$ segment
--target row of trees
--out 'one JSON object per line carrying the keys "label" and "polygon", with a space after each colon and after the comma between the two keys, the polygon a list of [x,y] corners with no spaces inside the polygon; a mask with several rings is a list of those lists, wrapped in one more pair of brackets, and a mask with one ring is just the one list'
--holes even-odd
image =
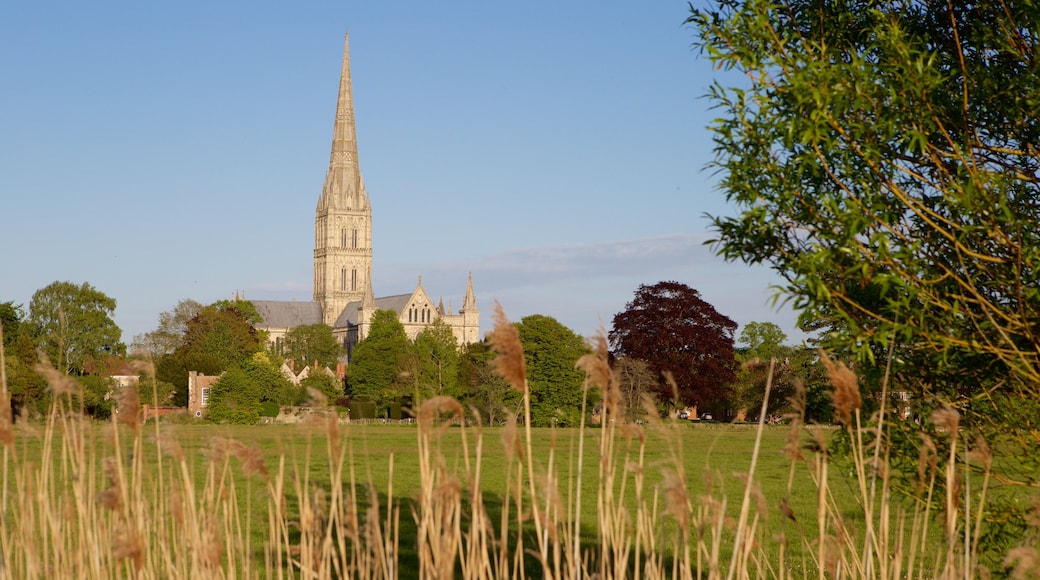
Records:
{"label": "row of trees", "polygon": [[[382,410],[394,403],[413,405],[422,400],[439,395],[451,396],[479,412],[484,421],[494,425],[504,419],[506,413],[516,413],[520,398],[494,370],[491,363],[494,355],[486,341],[459,346],[450,328],[437,320],[410,342],[395,312],[376,311],[368,336],[357,345],[347,370],[347,392],[352,399],[374,401]],[[529,384],[532,396],[532,421],[537,425],[577,425],[580,418],[583,375],[574,365],[588,350],[584,339],[551,317],[533,314],[516,323],[527,359]]]}
{"label": "row of trees", "polygon": [[[493,353],[486,341],[459,346],[450,327],[437,320],[411,341],[393,311],[376,312],[369,334],[354,349],[344,385],[324,369],[335,369],[344,352],[327,325],[317,324],[292,328],[277,352],[268,348],[268,337],[254,327],[261,319],[251,302],[235,299],[206,305],[187,299],[160,315],[157,329],[135,338],[135,345],[152,354],[155,374],[142,376],[142,398],[153,405],[188,406],[188,372],[221,376],[210,393],[207,417],[218,422],[255,422],[261,414],[275,414],[280,407],[306,403],[317,392],[331,403],[342,398],[373,403],[380,416],[400,407],[407,409],[432,396],[448,395],[479,411],[484,421],[495,424],[517,410],[520,398],[492,368]],[[704,301],[696,290],[676,282],[663,282],[639,288],[625,310],[614,317],[609,339],[623,391],[623,407],[631,421],[640,418],[647,395],[665,411],[693,404],[730,418],[741,409],[758,409],[765,379],[762,362],[774,357],[785,361],[776,373],[777,392],[769,411],[780,413],[796,377],[813,373],[814,355],[785,345],[786,338],[776,325],[755,323],[746,326],[738,341],[748,347],[734,348],[735,323]],[[82,379],[84,410],[101,418],[109,413],[111,383],[101,377],[106,367],[98,362],[127,353],[111,315],[116,302],[90,286],[61,282],[35,293],[28,315],[12,303],[0,304],[9,356],[8,375],[15,401],[35,413],[45,412],[50,396],[44,380],[35,370],[38,348],[65,371]],[[525,353],[532,400],[532,421],[537,425],[578,425],[583,395],[583,376],[574,364],[589,351],[585,339],[549,316],[531,315],[515,323]],[[285,377],[280,368],[288,360],[317,369],[298,386]],[[815,418],[828,420],[826,405],[821,403]]]}

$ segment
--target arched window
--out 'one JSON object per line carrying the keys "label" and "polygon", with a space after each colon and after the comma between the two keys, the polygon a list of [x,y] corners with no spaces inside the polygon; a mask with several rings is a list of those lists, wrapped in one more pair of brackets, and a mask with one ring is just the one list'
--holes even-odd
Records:
{"label": "arched window", "polygon": [[351,276],[351,291],[356,291],[357,289],[357,273],[356,268],[352,269]]}
{"label": "arched window", "polygon": [[353,234],[352,247],[357,249],[358,245],[358,232],[356,228],[353,230]]}
{"label": "arched window", "polygon": [[341,290],[346,290],[346,268],[342,268],[341,270],[340,289]]}
{"label": "arched window", "polygon": [[347,237],[346,232],[347,232],[346,228],[342,228],[341,231],[341,247],[346,248],[347,246]]}

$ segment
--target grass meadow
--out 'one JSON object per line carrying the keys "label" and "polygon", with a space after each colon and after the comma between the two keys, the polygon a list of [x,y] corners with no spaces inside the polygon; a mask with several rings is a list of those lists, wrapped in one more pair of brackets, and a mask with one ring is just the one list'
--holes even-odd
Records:
{"label": "grass meadow", "polygon": [[[413,513],[424,489],[418,451],[420,429],[417,425],[339,424],[331,430],[326,418],[318,415],[311,422],[291,425],[223,426],[200,424],[144,424],[138,444],[130,427],[92,423],[64,426],[49,438],[45,423],[16,428],[17,449],[13,454],[28,471],[20,479],[30,487],[34,474],[51,478],[50,492],[38,502],[60,505],[68,501],[60,491],[75,491],[76,481],[65,480],[65,474],[78,478],[64,449],[81,444],[86,455],[94,457],[94,481],[83,494],[103,503],[115,459],[119,457],[128,471],[137,467],[143,490],[176,495],[189,481],[198,491],[215,484],[223,497],[234,498],[236,525],[246,526],[236,548],[251,551],[253,563],[264,562],[269,530],[269,489],[265,481],[273,468],[283,470],[282,479],[295,481],[283,496],[290,521],[299,521],[301,490],[312,500],[331,495],[334,478],[342,486],[344,476],[333,477],[339,452],[345,453],[344,469],[351,469],[358,488],[357,507],[361,511],[394,505],[400,512],[397,566],[402,578],[419,576],[417,526]],[[691,503],[708,496],[740,498],[757,435],[755,427],[691,423],[677,420],[630,430],[619,438],[626,461],[639,461],[647,489],[656,490],[677,474],[685,483]],[[777,543],[783,535],[816,537],[817,488],[804,470],[794,471],[791,492],[787,492],[791,461],[782,453],[790,433],[786,427],[770,426],[763,430],[756,480],[766,506],[761,506],[765,533]],[[552,460],[565,487],[572,491],[580,478],[584,501],[578,512],[580,542],[585,550],[596,544],[599,512],[595,499],[600,486],[599,455],[591,452],[579,467],[578,448],[597,449],[602,430],[554,429],[532,429],[532,447],[536,473],[546,473]],[[506,428],[462,428],[455,424],[438,433],[434,441],[447,472],[462,480],[468,471],[463,438],[480,439],[480,493],[492,521],[500,521],[511,472]],[[834,470],[830,473],[831,487],[846,517],[854,521],[860,512],[855,501],[850,474]],[[159,464],[160,446],[179,446],[169,460],[183,456],[186,473],[176,473],[174,460]],[[624,490],[624,510],[635,511],[637,499],[634,487]],[[723,508],[728,520],[737,521],[741,504],[732,500]],[[173,517],[174,498],[150,497],[148,502],[168,503],[171,512],[156,517]],[[60,432],[66,427],[81,430],[82,444]],[[791,550],[796,559],[812,557],[797,541]],[[535,577],[542,575],[536,559],[530,559],[528,572]],[[677,523],[661,515],[662,533]],[[779,510],[779,500],[786,497],[791,517]],[[720,546],[722,559],[731,555],[730,545]],[[40,471],[41,461],[49,461],[49,471]],[[820,429],[823,438],[833,434],[833,429]],[[290,530],[290,541],[298,541],[300,535]],[[478,460],[470,449],[470,466]],[[812,564],[798,561],[795,570]],[[169,541],[178,541],[172,529]],[[261,565],[255,574],[267,574]]]}
{"label": "grass meadow", "polygon": [[695,424],[657,415],[651,404],[644,425],[624,424],[610,419],[625,416],[603,339],[579,364],[588,375],[587,390],[602,402],[606,425],[566,429],[531,429],[523,357],[514,328],[501,316],[492,336],[500,372],[524,395],[525,411],[502,427],[479,427],[455,400],[438,396],[421,404],[415,425],[344,425],[334,413],[316,413],[305,424],[238,427],[201,424],[141,423],[137,392],[124,389],[111,424],[93,423],[76,410],[76,381],[43,366],[56,400],[46,421],[12,424],[5,385],[0,404],[0,576],[14,578],[642,578],[969,578],[979,572],[978,536],[989,477],[969,474],[966,462],[989,465],[984,448],[959,444],[956,412],[949,410],[934,417],[948,433],[949,463],[922,456],[918,478],[925,501],[912,502],[893,495],[883,428],[861,426],[855,375],[842,365],[828,363],[840,422],[851,436],[850,459],[835,462],[826,450],[837,429],[805,426],[796,412],[787,426]]}

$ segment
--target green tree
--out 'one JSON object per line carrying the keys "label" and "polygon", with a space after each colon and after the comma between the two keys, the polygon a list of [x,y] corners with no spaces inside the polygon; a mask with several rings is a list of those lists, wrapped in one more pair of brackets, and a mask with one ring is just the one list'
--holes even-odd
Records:
{"label": "green tree", "polygon": [[85,375],[77,378],[81,388],[80,391],[82,398],[83,412],[88,416],[101,420],[110,419],[115,402],[114,391],[120,386],[113,379],[96,375]]}
{"label": "green tree", "polygon": [[737,339],[737,344],[747,345],[742,353],[744,361],[755,358],[765,361],[783,354],[784,346],[787,340],[787,336],[778,325],[770,322],[756,322],[752,321],[745,325]]}
{"label": "green tree", "polygon": [[531,399],[532,426],[577,426],[581,418],[584,373],[576,367],[577,360],[589,351],[583,338],[555,319],[544,315],[529,315],[516,324],[524,353]]}
{"label": "green tree", "polygon": [[302,393],[304,397],[310,396],[308,389],[313,389],[322,394],[325,398],[328,405],[332,405],[340,398],[344,396],[343,382],[335,376],[324,372],[317,372],[310,375],[301,381]]}
{"label": "green tree", "polygon": [[438,318],[416,336],[413,347],[418,363],[418,399],[414,402],[417,406],[421,401],[433,396],[444,395],[458,398],[462,394],[458,387],[459,347],[451,327]]}
{"label": "green tree", "polygon": [[301,396],[301,389],[292,384],[281,372],[280,365],[265,352],[258,352],[248,359],[238,363],[238,367],[245,371],[250,380],[255,384],[259,394],[259,401],[273,401],[280,405],[291,405],[300,402]]}
{"label": "green tree", "polygon": [[182,346],[176,350],[174,354],[204,354],[214,357],[226,366],[242,362],[261,350],[263,344],[248,318],[235,308],[221,308],[214,304],[203,308],[187,325]]}
{"label": "green tree", "polygon": [[58,369],[66,373],[83,374],[83,364],[91,357],[107,354],[125,354],[126,346],[120,342],[121,331],[112,318],[117,302],[87,283],[79,285],[69,282],[55,282],[35,292],[30,302],[29,323],[38,346],[44,351]]}
{"label": "green tree", "polygon": [[801,323],[825,327],[824,346],[856,357],[858,372],[891,351],[895,382],[913,391],[919,406],[944,404],[966,395],[966,422],[987,436],[993,449],[1018,449],[1016,460],[1000,466],[1008,480],[1035,486],[1040,469],[1040,332],[1040,227],[1040,148],[1040,67],[1034,66],[1040,27],[1035,4],[1019,2],[917,3],[787,0],[772,2],[723,0],[694,12],[688,21],[699,29],[699,44],[719,69],[742,73],[738,84],[714,84],[710,97],[720,116],[713,127],[720,184],[737,215],[712,217],[719,251],[725,258],[769,265],[785,280],[782,290],[801,311]]}
{"label": "green tree", "polygon": [[14,345],[20,332],[22,322],[25,316],[24,311],[21,305],[17,305],[12,301],[0,302],[0,326],[3,332],[3,345],[9,349]]}
{"label": "green tree", "polygon": [[294,359],[300,366],[311,365],[316,361],[321,366],[333,369],[337,367],[339,359],[344,353],[344,348],[336,339],[330,326],[322,323],[308,325],[302,325],[291,329],[286,333],[281,354],[287,359]]}
{"label": "green tree", "polygon": [[460,401],[466,408],[476,408],[485,424],[496,425],[503,421],[510,415],[516,416],[520,411],[522,397],[494,367],[491,362],[496,355],[487,340],[464,345],[460,357],[458,372],[458,384],[461,392]]}
{"label": "green tree", "polygon": [[211,388],[205,416],[208,421],[219,423],[244,424],[256,424],[259,420],[259,410],[261,402],[262,385],[250,376],[249,369],[237,365],[227,369]]}
{"label": "green tree", "polygon": [[251,301],[245,300],[237,297],[231,300],[221,300],[214,302],[211,306],[221,311],[227,311],[232,310],[238,313],[240,316],[251,324],[256,324],[264,321],[255,306]]}
{"label": "green tree", "polygon": [[351,397],[376,402],[383,406],[407,393],[399,393],[394,389],[398,383],[402,365],[410,350],[410,343],[396,313],[391,310],[377,310],[373,315],[368,335],[356,345],[347,372],[347,382]]}
{"label": "green tree", "polygon": [[46,413],[50,400],[49,392],[46,381],[35,369],[37,357],[33,339],[29,332],[30,328],[25,322],[25,315],[22,307],[11,302],[0,303],[0,324],[2,324],[4,356],[8,391],[11,396],[12,411],[15,417],[21,414],[38,415]]}
{"label": "green tree", "polygon": [[793,392],[793,369],[791,365],[790,354],[795,350],[784,345],[787,339],[786,334],[774,323],[753,321],[745,325],[737,339],[738,344],[746,345],[738,354],[737,358],[741,364],[733,385],[733,401],[739,415],[745,414],[754,420],[760,411],[766,383],[769,377],[770,361],[775,360],[773,368],[773,382],[768,409],[770,415],[786,410],[787,399]]}
{"label": "green tree", "polygon": [[187,393],[188,373],[193,370],[208,375],[218,375],[226,369],[247,360],[261,350],[263,343],[252,325],[238,310],[211,305],[202,308],[194,317],[187,321],[180,343],[172,352],[156,359],[156,375],[159,380],[175,386],[174,405],[187,406]]}

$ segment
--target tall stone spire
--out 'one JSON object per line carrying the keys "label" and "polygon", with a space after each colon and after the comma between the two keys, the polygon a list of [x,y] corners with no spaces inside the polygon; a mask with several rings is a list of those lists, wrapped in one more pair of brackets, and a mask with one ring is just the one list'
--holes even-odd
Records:
{"label": "tall stone spire", "polygon": [[349,56],[349,37],[345,37],[344,50],[329,166],[316,211],[314,263],[314,300],[321,305],[325,324],[333,325],[349,303],[363,300],[367,291],[371,294],[372,220],[371,208],[359,167]]}
{"label": "tall stone spire", "polygon": [[473,312],[477,311],[477,305],[473,287],[472,272],[470,272],[468,280],[467,287],[462,306],[461,312]]}
{"label": "tall stone spire", "polygon": [[352,96],[352,86],[349,57],[349,34],[344,40],[344,51],[329,166],[318,208],[331,206],[343,209],[365,209],[369,203],[359,168],[355,118]]}

